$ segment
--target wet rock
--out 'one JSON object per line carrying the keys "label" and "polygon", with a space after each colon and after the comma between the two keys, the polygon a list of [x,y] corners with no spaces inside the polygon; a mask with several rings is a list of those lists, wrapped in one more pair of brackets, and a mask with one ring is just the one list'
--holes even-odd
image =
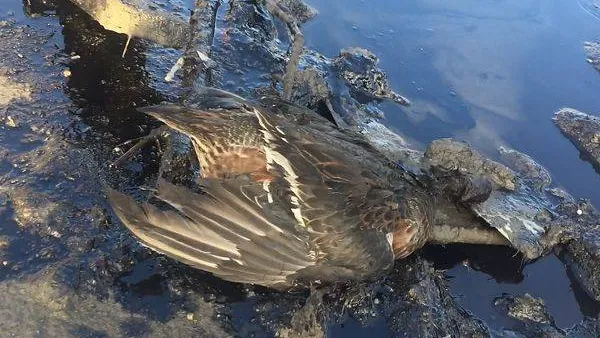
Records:
{"label": "wet rock", "polygon": [[510,317],[523,321],[525,320],[543,324],[553,324],[554,320],[547,311],[544,303],[542,299],[536,298],[526,293],[523,297],[517,297],[507,296],[496,300],[494,305],[503,307]]}
{"label": "wet rock", "polygon": [[29,0],[23,3],[24,8],[24,12],[28,15],[34,17],[40,15],[45,16],[55,14],[56,8],[55,0]]}
{"label": "wet rock", "polygon": [[20,99],[23,100],[31,100],[31,90],[29,85],[25,83],[20,83],[16,82],[6,75],[7,71],[6,69],[0,69],[0,88],[3,88],[0,92],[0,109],[5,107],[14,100]]}
{"label": "wet rock", "polygon": [[217,17],[217,24],[219,28],[215,33],[215,39],[212,51],[212,58],[219,61],[214,70],[213,74],[214,78],[213,83],[219,87],[247,97],[255,97],[255,91],[262,87],[271,87],[274,83],[273,75],[280,75],[285,73],[286,55],[285,46],[280,45],[280,38],[287,40],[288,32],[278,32],[272,16],[264,6],[248,2],[237,1],[230,2],[227,11]]}
{"label": "wet rock", "polygon": [[325,101],[328,100],[331,94],[328,85],[325,80],[325,75],[315,68],[311,67],[306,69],[298,70],[295,76],[295,84],[293,88],[292,96],[290,98],[291,101],[299,105],[312,109],[316,109],[321,103],[325,104]]}
{"label": "wet rock", "polygon": [[568,330],[566,337],[571,338],[592,338],[600,336],[600,320],[596,318],[585,318],[581,323],[572,328]]}
{"label": "wet rock", "polygon": [[333,65],[357,97],[357,101],[364,101],[364,97],[377,100],[389,99],[403,105],[408,105],[410,102],[405,98],[393,91],[387,80],[386,76],[378,67],[379,59],[371,52],[362,48],[355,47],[342,50],[337,58],[333,61]]}
{"label": "wet rock", "polygon": [[585,318],[578,324],[565,330],[558,328],[550,314],[548,312],[542,299],[536,298],[526,293],[524,296],[514,296],[506,295],[496,299],[494,303],[499,309],[510,317],[516,320],[516,324],[511,328],[498,333],[494,336],[511,337],[522,337],[559,338],[574,337],[589,338],[596,337],[600,332],[599,320],[596,318]]}
{"label": "wet rock", "polygon": [[381,307],[389,326],[389,330],[393,337],[415,336],[424,337],[488,337],[490,334],[484,324],[459,306],[450,294],[445,280],[441,274],[433,269],[430,265],[419,258],[414,260],[397,262],[395,272],[383,283],[379,293],[381,297]]}
{"label": "wet rock", "polygon": [[9,114],[9,104],[15,100],[22,100],[27,101],[31,100],[31,91],[30,86],[26,83],[19,83],[12,80],[5,74],[8,70],[0,68],[0,88],[3,88],[0,91],[0,108],[6,112],[3,117],[4,125],[11,128],[16,128],[20,125],[17,120]]}
{"label": "wet rock", "polygon": [[513,149],[502,147],[498,149],[503,162],[516,172],[523,179],[531,181],[531,185],[538,190],[544,189],[552,183],[551,175],[547,170],[528,155],[524,154]]}
{"label": "wet rock", "polygon": [[318,14],[317,10],[311,7],[311,6],[300,0],[277,0],[278,5],[283,8],[283,10],[291,15],[293,19],[299,23],[303,23],[309,20]]}
{"label": "wet rock", "polygon": [[600,215],[590,203],[586,201],[582,201],[572,202],[566,201],[556,207],[556,212],[560,215],[554,222],[563,228],[568,229],[569,237],[569,241],[565,240],[565,244],[561,247],[560,256],[567,264],[588,294],[600,302],[600,267],[597,263],[600,259]]}
{"label": "wet rock", "polygon": [[574,144],[581,153],[581,157],[591,163],[598,172],[600,172],[600,118],[596,116],[586,114],[571,108],[563,108],[554,115],[553,120],[562,133]]}
{"label": "wet rock", "polygon": [[212,68],[215,62],[211,59],[212,55],[212,45],[215,34],[217,12],[220,2],[212,0],[205,1],[194,1],[194,7],[190,21],[190,39],[186,46],[182,60],[183,60],[184,78],[183,85],[188,87],[195,83],[200,82],[201,85],[213,85],[213,79]]}
{"label": "wet rock", "polygon": [[397,262],[393,271],[384,279],[364,284],[327,287],[319,291],[312,291],[306,304],[293,315],[290,326],[277,332],[285,337],[321,337],[322,329],[345,323],[348,320],[358,322],[366,334],[369,327],[375,325],[377,329],[386,332],[392,337],[491,337],[484,324],[459,306],[451,296],[442,273],[434,269],[420,257],[413,256],[409,259]]}
{"label": "wet rock", "polygon": [[563,189],[562,188],[558,188],[554,188],[548,189],[548,191],[552,196],[556,197],[562,201],[567,202],[574,202],[574,200],[573,196]]}
{"label": "wet rock", "polygon": [[398,163],[407,168],[409,167],[418,168],[421,166],[421,161],[423,157],[423,153],[410,147],[409,143],[399,135],[395,133],[378,121],[369,121],[363,125],[361,132],[369,141],[369,143],[391,160]]}
{"label": "wet rock", "polygon": [[587,61],[591,64],[599,71],[600,71],[600,43],[594,42],[585,42],[584,47],[585,50],[587,54]]}
{"label": "wet rock", "polygon": [[188,24],[178,17],[165,11],[159,11],[157,7],[151,5],[151,1],[141,0],[107,0],[103,1],[87,0],[70,0],[82,9],[102,25],[105,29],[124,34],[150,40],[167,47],[182,47],[187,42],[188,34]]}
{"label": "wet rock", "polygon": [[469,174],[485,176],[489,177],[496,187],[505,189],[513,192],[517,187],[517,179],[515,174],[508,168],[481,155],[466,143],[457,141],[452,139],[440,139],[432,142],[425,152],[425,159],[432,165],[441,167],[447,170],[459,170]]}
{"label": "wet rock", "polygon": [[36,229],[45,229],[50,232],[45,234],[46,235],[55,234],[56,237],[61,236],[57,230],[51,230],[51,226],[50,224],[54,222],[51,218],[58,205],[49,200],[48,196],[33,193],[25,188],[20,189],[11,189],[10,194],[13,210],[14,208],[14,219],[21,227],[25,228],[30,227]]}
{"label": "wet rock", "polygon": [[321,291],[316,291],[312,291],[305,304],[302,308],[295,312],[290,321],[290,326],[282,328],[277,332],[277,336],[283,338],[300,338],[304,337],[311,338],[316,338],[325,337],[325,332],[318,317],[322,317],[319,313],[322,302],[323,295]]}

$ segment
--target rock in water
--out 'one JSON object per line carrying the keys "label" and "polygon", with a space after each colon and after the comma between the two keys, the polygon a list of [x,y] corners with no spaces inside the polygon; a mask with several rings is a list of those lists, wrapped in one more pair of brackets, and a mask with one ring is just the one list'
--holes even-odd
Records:
{"label": "rock in water", "polygon": [[466,143],[447,138],[433,141],[426,150],[425,157],[431,165],[443,167],[444,169],[451,170],[458,169],[469,174],[481,175],[489,177],[497,188],[502,188],[513,192],[516,188],[516,175],[508,168],[499,163],[493,161],[486,158],[473,149]]}
{"label": "rock in water", "polygon": [[587,318],[578,324],[565,330],[558,327],[545,305],[542,299],[536,298],[528,294],[522,296],[504,295],[496,299],[494,303],[498,310],[517,321],[516,325],[509,329],[503,329],[502,332],[495,332],[493,336],[504,337],[579,337],[577,338],[597,337],[597,332],[596,323],[591,318]]}
{"label": "rock in water", "polygon": [[581,158],[589,162],[593,165],[597,172],[600,172],[600,118],[595,116],[584,113],[571,108],[563,108],[556,113],[553,120],[562,133],[578,148],[581,153]]}
{"label": "rock in water", "polygon": [[402,105],[408,105],[410,101],[392,90],[386,76],[378,67],[379,59],[371,52],[362,48],[349,48],[341,51],[339,57],[334,60],[334,65],[338,70],[341,76],[349,87],[358,94],[364,95],[369,98],[378,100],[389,99]]}
{"label": "rock in water", "polygon": [[[490,195],[485,201],[470,205],[473,212],[495,228],[518,250],[528,259],[534,259],[546,253],[553,245],[554,241],[546,238],[551,226],[537,220],[538,214],[551,205],[546,197],[534,188],[535,182],[526,176],[541,176],[530,172],[546,172],[541,166],[537,167],[531,165],[532,160],[524,155],[520,156],[514,151],[511,162],[523,177],[519,176],[507,167],[485,157],[470,147],[467,143],[449,139],[441,139],[431,142],[425,153],[425,160],[429,165],[447,170],[457,170],[461,172],[487,178],[492,181],[494,189]],[[538,171],[530,170],[535,167]]]}
{"label": "rock in water", "polygon": [[554,320],[548,312],[545,307],[544,301],[542,299],[536,298],[526,293],[524,296],[520,297],[510,296],[506,295],[496,300],[494,304],[503,308],[504,308],[508,315],[513,318],[524,321],[529,321],[544,324],[554,324]]}
{"label": "rock in water", "polygon": [[542,190],[551,184],[552,182],[551,176],[547,169],[538,163],[532,158],[530,156],[510,148],[500,147],[498,150],[504,163],[512,169],[516,171],[522,179],[529,180],[534,187],[538,190]]}
{"label": "rock in water", "polygon": [[560,216],[552,222],[570,230],[573,240],[567,242],[563,247],[560,256],[574,273],[584,290],[598,301],[600,301],[600,267],[598,263],[600,259],[600,214],[588,201],[581,201],[574,202],[566,202],[562,203],[556,207],[556,211]]}

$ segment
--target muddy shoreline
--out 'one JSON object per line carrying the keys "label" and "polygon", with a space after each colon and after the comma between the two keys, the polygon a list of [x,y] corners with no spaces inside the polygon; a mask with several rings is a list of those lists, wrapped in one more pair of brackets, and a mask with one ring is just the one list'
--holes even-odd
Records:
{"label": "muddy shoreline", "polygon": [[[557,327],[540,302],[525,295],[498,301],[498,309],[516,322],[504,332],[493,332],[481,320],[464,310],[451,295],[443,273],[419,255],[397,263],[394,272],[379,282],[328,289],[323,299],[311,302],[307,292],[282,294],[254,287],[226,283],[154,253],[140,246],[119,222],[106,203],[102,187],[109,184],[142,198],[147,192],[136,187],[153,187],[163,152],[156,146],[146,148],[122,169],[109,166],[120,153],[114,146],[149,132],[157,124],[136,111],[135,107],[166,101],[184,100],[191,85],[209,83],[251,97],[274,91],[283,92],[292,36],[286,23],[265,6],[239,2],[208,6],[196,12],[196,22],[215,22],[214,26],[192,25],[192,41],[181,50],[167,49],[140,39],[131,40],[123,59],[126,37],[103,29],[78,7],[58,0],[56,5],[36,11],[29,8],[30,26],[8,15],[1,18],[0,84],[7,89],[0,98],[0,106],[6,113],[0,133],[0,218],[3,223],[0,241],[0,301],[5,304],[0,325],[6,336],[47,336],[76,337],[89,336],[218,337],[241,336],[322,336],[345,312],[364,325],[381,318],[389,336],[528,336],[533,333],[548,337],[596,337],[600,331],[597,314],[566,330]],[[423,154],[383,125],[377,102],[390,99],[400,105],[408,102],[391,88],[375,56],[363,49],[348,49],[332,60],[307,49],[298,58],[299,71],[291,77],[292,100],[363,134],[388,156],[420,171]],[[538,222],[562,237],[559,256],[574,270],[586,292],[600,302],[600,271],[593,265],[600,255],[600,232],[597,212],[587,203],[570,198],[550,204],[543,182],[540,194],[535,183],[526,195],[543,194],[537,201],[552,212]],[[498,181],[512,187],[517,180],[528,187],[523,170],[502,167]],[[283,1],[283,6],[299,23],[310,18],[309,9],[294,1]],[[172,155],[173,171],[166,174],[178,180],[187,166],[183,150]],[[170,83],[163,80],[181,56],[194,54]],[[195,52],[196,44],[211,36],[212,44],[202,55]],[[166,1],[166,6],[185,18],[185,9],[176,1]],[[540,171],[533,176],[545,182]]]}

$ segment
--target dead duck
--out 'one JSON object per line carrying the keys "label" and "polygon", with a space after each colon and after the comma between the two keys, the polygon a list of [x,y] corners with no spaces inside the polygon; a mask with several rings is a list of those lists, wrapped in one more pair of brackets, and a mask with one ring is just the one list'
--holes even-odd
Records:
{"label": "dead duck", "polygon": [[[113,190],[108,192],[109,200],[119,218],[143,244],[158,252],[229,281],[283,289],[298,285],[344,282],[377,277],[389,270],[396,259],[405,258],[428,242],[463,242],[507,245],[507,241],[494,229],[476,227],[473,214],[457,212],[456,202],[466,203],[486,196],[486,185],[468,177],[448,175],[443,181],[443,188],[436,189],[395,165],[364,141],[360,134],[341,130],[314,112],[273,98],[264,98],[255,103],[227,92],[209,88],[204,90],[194,106],[198,108],[167,104],[140,109],[191,139],[199,163],[201,194],[159,178],[154,198],[162,202],[160,207],[149,203],[139,204],[130,197]],[[450,210],[450,216],[438,217],[442,209]],[[484,186],[482,195],[473,192],[480,186]]]}

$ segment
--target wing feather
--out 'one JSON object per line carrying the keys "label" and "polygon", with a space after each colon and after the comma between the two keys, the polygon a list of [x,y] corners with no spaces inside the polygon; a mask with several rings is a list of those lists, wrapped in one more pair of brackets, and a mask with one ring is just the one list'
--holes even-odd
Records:
{"label": "wing feather", "polygon": [[[318,118],[312,118],[295,108],[281,114],[249,104],[238,97],[228,97],[221,93],[210,110],[170,105],[147,107],[144,111],[191,138],[198,157],[206,172],[216,175],[204,175],[202,194],[159,180],[156,196],[172,209],[164,210],[147,204],[139,206],[131,199],[113,191],[109,195],[116,212],[126,225],[144,244],[162,253],[231,281],[271,286],[288,285],[294,278],[336,281],[373,275],[392,266],[393,255],[388,233],[402,216],[397,207],[392,207],[394,194],[385,187],[386,163],[383,156]],[[218,102],[224,100],[228,108],[218,108]],[[247,154],[253,161],[242,162]]]}
{"label": "wing feather", "polygon": [[131,198],[113,190],[109,191],[109,199],[119,217],[130,230],[147,246],[166,255],[212,273],[226,280],[274,286],[288,284],[292,281],[288,278],[298,271],[315,264],[315,257],[308,242],[293,233],[294,219],[288,219],[291,227],[284,230],[262,214],[260,207],[236,193],[236,182],[224,182],[215,180],[206,185],[206,194],[198,194],[184,187],[176,186],[164,181],[159,182],[156,196],[175,210],[163,210],[150,204],[139,205]]}

